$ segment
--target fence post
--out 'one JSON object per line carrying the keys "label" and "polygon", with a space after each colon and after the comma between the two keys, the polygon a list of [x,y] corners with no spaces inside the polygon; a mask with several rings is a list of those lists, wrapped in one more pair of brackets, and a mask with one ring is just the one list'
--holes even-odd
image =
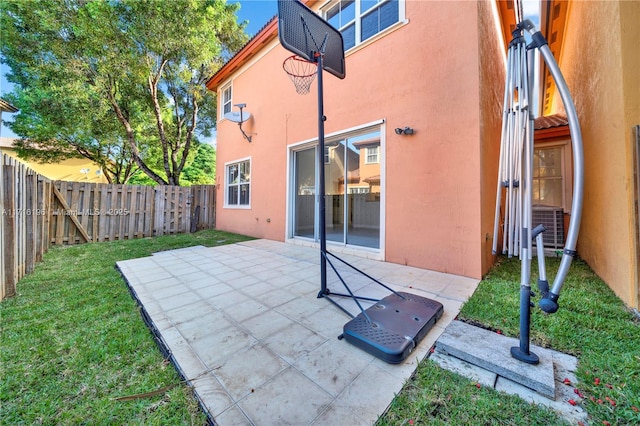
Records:
{"label": "fence post", "polygon": [[2,277],[2,298],[15,295],[16,273],[15,250],[16,252],[15,229],[15,166],[11,165],[3,165],[3,181],[4,203],[2,219],[3,223],[3,230],[2,239],[4,259],[4,274]]}

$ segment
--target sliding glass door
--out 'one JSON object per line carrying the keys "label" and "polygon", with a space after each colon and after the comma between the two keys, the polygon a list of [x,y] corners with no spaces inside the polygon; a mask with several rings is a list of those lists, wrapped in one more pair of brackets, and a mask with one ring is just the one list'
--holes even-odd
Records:
{"label": "sliding glass door", "polygon": [[[323,156],[323,165],[325,169],[325,223],[327,240],[339,244],[376,248],[380,248],[381,155],[380,142],[380,130],[376,130],[354,134],[343,137],[330,138],[326,141]],[[293,206],[293,236],[319,239],[316,223],[317,211],[315,158],[317,146],[313,146],[293,152],[293,179],[294,183]]]}

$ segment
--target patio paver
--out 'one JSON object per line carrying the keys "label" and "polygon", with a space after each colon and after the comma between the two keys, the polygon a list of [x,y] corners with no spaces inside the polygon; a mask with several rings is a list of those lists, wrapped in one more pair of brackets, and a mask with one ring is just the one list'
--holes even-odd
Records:
{"label": "patio paver", "polygon": [[[161,343],[182,375],[189,380],[206,411],[218,425],[299,425],[372,424],[385,410],[446,327],[457,314],[461,305],[475,290],[478,280],[347,255],[339,256],[396,290],[409,292],[439,301],[444,305],[444,315],[409,357],[400,365],[390,365],[337,338],[342,332],[342,327],[350,318],[327,300],[316,298],[319,288],[319,250],[314,248],[266,240],[255,240],[236,244],[209,248],[200,246],[161,252],[149,257],[118,262],[118,266]],[[388,291],[339,266],[355,293],[365,296]],[[345,299],[339,303],[355,315],[360,311],[352,301]],[[334,273],[329,271],[328,282],[336,283]],[[341,288],[328,284],[332,290],[343,292]]]}

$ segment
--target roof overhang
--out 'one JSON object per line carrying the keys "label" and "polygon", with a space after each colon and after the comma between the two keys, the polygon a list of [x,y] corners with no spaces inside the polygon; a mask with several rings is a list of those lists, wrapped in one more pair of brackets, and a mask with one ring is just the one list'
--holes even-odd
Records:
{"label": "roof overhang", "polygon": [[505,50],[507,49],[509,44],[513,37],[512,35],[515,30],[516,26],[516,0],[496,0],[500,17],[503,35],[503,39],[505,43]]}
{"label": "roof overhang", "polygon": [[212,91],[217,91],[218,87],[234,72],[249,61],[253,57],[267,44],[277,36],[278,32],[278,20],[276,15],[251,39],[224,65],[206,82],[206,87]]}
{"label": "roof overhang", "polygon": [[[561,59],[569,2],[565,0],[541,0],[541,22],[540,20],[541,31],[548,43],[548,47],[559,65]],[[548,115],[553,113],[553,97],[556,91],[555,83],[546,65],[541,60],[541,94],[541,115]]]}

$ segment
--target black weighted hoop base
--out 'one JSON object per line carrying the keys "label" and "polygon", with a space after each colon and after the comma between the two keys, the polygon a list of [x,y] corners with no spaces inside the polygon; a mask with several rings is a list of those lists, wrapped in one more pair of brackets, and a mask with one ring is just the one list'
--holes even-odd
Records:
{"label": "black weighted hoop base", "polygon": [[343,326],[343,338],[348,342],[361,349],[390,364],[397,364],[403,361],[426,335],[443,314],[443,305],[436,301],[412,294],[403,292],[389,295],[365,310],[371,322],[361,313]]}

